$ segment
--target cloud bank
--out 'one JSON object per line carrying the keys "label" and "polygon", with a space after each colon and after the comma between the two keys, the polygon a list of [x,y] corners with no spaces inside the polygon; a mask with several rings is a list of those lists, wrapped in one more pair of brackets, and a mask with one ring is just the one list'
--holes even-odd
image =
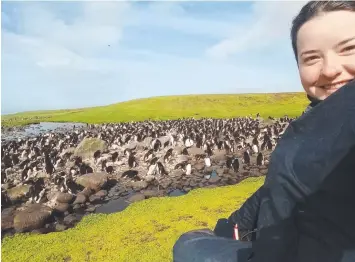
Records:
{"label": "cloud bank", "polygon": [[71,108],[104,105],[137,98],[166,95],[214,93],[242,93],[302,91],[289,37],[290,22],[304,3],[296,2],[99,2],[86,2],[2,2],[2,114],[33,110]]}

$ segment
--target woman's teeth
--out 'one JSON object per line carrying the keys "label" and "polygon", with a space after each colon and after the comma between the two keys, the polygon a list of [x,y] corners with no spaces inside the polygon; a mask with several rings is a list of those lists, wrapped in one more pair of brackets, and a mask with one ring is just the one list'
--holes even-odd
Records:
{"label": "woman's teeth", "polygon": [[323,86],[323,88],[328,89],[338,89],[348,83],[350,81],[345,81],[347,82],[343,82],[331,85],[327,85]]}

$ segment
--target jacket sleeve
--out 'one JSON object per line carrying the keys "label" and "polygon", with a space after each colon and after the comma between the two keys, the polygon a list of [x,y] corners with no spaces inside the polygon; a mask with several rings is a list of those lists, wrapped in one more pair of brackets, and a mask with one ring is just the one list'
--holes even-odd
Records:
{"label": "jacket sleeve", "polygon": [[253,193],[253,195],[248,198],[241,207],[230,215],[228,219],[230,223],[234,225],[238,223],[238,228],[241,230],[245,230],[250,231],[255,229],[256,227],[258,217],[261,198],[262,189],[262,185],[257,191]]}
{"label": "jacket sleeve", "polygon": [[[260,202],[260,208],[258,220],[259,236],[253,248],[255,256],[252,262],[265,261],[279,261],[276,256],[280,257],[292,247],[297,246],[297,237],[291,238],[285,236],[298,230],[294,228],[291,233],[289,229],[293,227],[292,217],[295,210],[296,203],[301,201],[311,194],[316,192],[325,179],[340,162],[355,146],[355,81],[352,81],[338,90],[322,102],[290,124],[271,156],[268,175],[263,186],[263,196]],[[270,249],[282,251],[272,253],[276,257],[271,257]]]}

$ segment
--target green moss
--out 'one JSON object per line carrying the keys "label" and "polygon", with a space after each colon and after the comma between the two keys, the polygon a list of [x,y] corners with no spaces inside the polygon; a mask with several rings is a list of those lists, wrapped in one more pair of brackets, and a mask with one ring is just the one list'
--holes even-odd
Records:
{"label": "green moss", "polygon": [[84,138],[74,151],[74,155],[76,156],[80,156],[84,158],[87,157],[92,157],[95,151],[98,150],[104,151],[107,147],[107,144],[103,140],[96,138]]}
{"label": "green moss", "polygon": [[292,117],[299,116],[309,102],[304,93],[279,93],[277,94],[257,94],[223,95],[195,95],[175,96],[157,97],[142,99],[138,99],[111,105],[98,107],[68,110],[46,111],[36,111],[2,116],[2,126],[8,126],[23,125],[31,123],[46,122],[78,122],[95,123],[116,122],[139,121],[149,119],[162,120],[191,117],[199,118],[203,117],[220,118],[226,118],[253,115],[260,113],[261,117],[267,118],[269,116],[280,117],[286,114]]}
{"label": "green moss", "polygon": [[249,178],[236,185],[206,189],[196,189],[183,196],[175,197],[153,198],[132,204],[122,212],[108,215],[102,214],[96,214],[85,217],[76,227],[63,232],[50,233],[45,235],[21,234],[4,238],[2,246],[2,261],[128,261],[172,261],[172,248],[175,242],[181,234],[190,230],[202,228],[208,228],[213,229],[218,218],[228,217],[230,213],[239,208],[249,196],[263,184],[264,177],[257,178]]}

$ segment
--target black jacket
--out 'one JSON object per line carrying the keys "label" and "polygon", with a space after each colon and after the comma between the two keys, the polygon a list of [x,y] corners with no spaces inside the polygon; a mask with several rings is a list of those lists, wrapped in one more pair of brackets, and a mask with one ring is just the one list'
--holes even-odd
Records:
{"label": "black jacket", "polygon": [[312,101],[313,107],[291,123],[279,141],[271,156],[268,173],[264,184],[235,212],[229,218],[230,223],[238,223],[239,227],[242,232],[257,230],[252,247],[252,262],[355,262],[355,81],[352,81],[331,95],[322,102]]}

